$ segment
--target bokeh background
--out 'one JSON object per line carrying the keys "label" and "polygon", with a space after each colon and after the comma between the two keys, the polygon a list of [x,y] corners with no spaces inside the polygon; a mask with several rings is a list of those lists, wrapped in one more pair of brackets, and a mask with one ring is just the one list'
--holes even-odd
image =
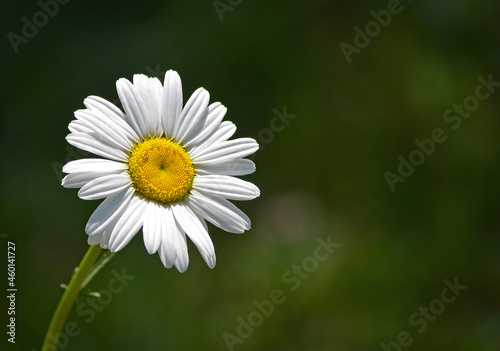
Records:
{"label": "bokeh background", "polygon": [[[237,137],[254,136],[263,147],[256,154],[257,173],[246,178],[261,187],[261,198],[238,204],[252,219],[253,228],[243,235],[232,235],[210,227],[217,254],[217,268],[210,270],[190,243],[190,268],[183,274],[164,268],[157,255],[148,256],[139,233],[90,285],[96,291],[107,289],[115,271],[134,276],[122,290],[103,303],[83,299],[80,313],[74,309],[68,318],[79,331],[58,349],[84,350],[381,350],[402,335],[402,350],[500,350],[500,201],[499,180],[500,91],[498,87],[455,129],[442,118],[447,110],[475,93],[479,75],[500,82],[500,7],[497,1],[401,1],[398,14],[348,62],[339,46],[343,42],[354,45],[355,27],[363,29],[373,18],[372,12],[387,9],[388,1],[218,1],[196,1],[71,1],[60,6],[37,32],[14,50],[8,33],[22,35],[23,17],[31,22],[43,6],[35,1],[7,2],[1,15],[1,173],[1,286],[5,288],[7,239],[16,243],[17,284],[16,345],[6,343],[7,306],[0,311],[3,350],[39,350],[51,317],[62,294],[61,283],[66,283],[88,247],[83,227],[99,202],[78,200],[75,190],[60,187],[62,164],[87,155],[66,144],[67,126],[88,95],[97,95],[116,101],[115,80],[138,73],[161,77],[169,69],[176,69],[182,77],[185,99],[200,85],[211,93],[211,101],[220,101],[229,108],[226,117],[238,126]],[[392,192],[383,173],[397,173],[399,155],[406,159],[417,148],[414,139],[429,139],[435,127],[443,129],[447,137],[403,183],[397,183]],[[254,302],[266,301],[277,288],[285,300],[259,321]],[[467,286],[451,303],[439,303],[446,280]],[[323,262],[313,259],[320,238],[340,244]],[[268,133],[277,111],[293,115],[279,132]],[[238,335],[238,326],[253,315],[254,331]],[[225,332],[241,338],[232,348],[227,346]],[[308,275],[293,272],[305,263]],[[433,308],[425,318],[420,308]]]}

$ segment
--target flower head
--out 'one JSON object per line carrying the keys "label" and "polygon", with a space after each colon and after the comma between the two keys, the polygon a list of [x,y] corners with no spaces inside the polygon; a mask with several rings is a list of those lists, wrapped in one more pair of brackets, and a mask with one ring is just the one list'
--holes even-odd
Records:
{"label": "flower head", "polygon": [[65,188],[80,188],[78,196],[85,200],[105,199],[90,217],[85,229],[90,245],[97,245],[115,252],[124,248],[142,227],[145,249],[151,254],[158,252],[162,262],[168,268],[174,266],[181,272],[186,271],[189,261],[186,236],[194,243],[210,268],[215,267],[215,251],[207,229],[206,221],[228,232],[241,233],[250,228],[250,219],[229,200],[250,200],[260,195],[259,189],[253,184],[235,177],[253,173],[256,167],[252,161],[244,158],[259,149],[256,140],[249,138],[229,139],[237,129],[232,122],[222,121],[227,109],[217,101],[209,105],[209,93],[203,88],[196,89],[184,107],[180,76],[174,71],[168,71],[165,76],[163,87],[159,79],[134,74],[133,83],[123,78],[116,81],[117,90],[124,112],[108,101],[94,95],[84,99],[86,109],[75,111],[75,119],[69,125],[70,134],[65,138],[74,146],[102,157],[71,161],[62,168],[68,174],[61,182]]}

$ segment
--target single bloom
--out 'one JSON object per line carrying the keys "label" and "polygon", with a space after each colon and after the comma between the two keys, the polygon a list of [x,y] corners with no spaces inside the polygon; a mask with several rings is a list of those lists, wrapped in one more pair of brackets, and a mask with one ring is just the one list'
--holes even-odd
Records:
{"label": "single bloom", "polygon": [[115,253],[125,247],[142,227],[145,249],[151,254],[158,252],[163,265],[168,268],[175,266],[181,273],[187,269],[189,261],[186,235],[193,242],[209,267],[214,268],[216,260],[213,243],[208,233],[206,221],[228,232],[241,233],[251,228],[250,218],[228,200],[252,200],[261,194],[254,184],[234,177],[253,173],[256,167],[251,160],[243,158],[258,150],[258,143],[252,138],[229,139],[237,128],[232,122],[223,121],[227,109],[217,101],[209,105],[209,93],[203,88],[196,89],[183,107],[183,98],[181,80],[177,72],[171,70],[166,73],[163,86],[159,80],[140,74],[134,75],[133,83],[123,78],[115,83],[124,112],[105,99],[91,95],[83,101],[86,108],[75,112],[76,119],[69,123],[70,134],[66,138],[71,145],[102,157],[82,159],[69,162],[62,168],[66,175],[61,184],[67,188],[79,188],[78,195],[83,200],[104,199],[89,219],[85,229],[90,245],[98,245]]}

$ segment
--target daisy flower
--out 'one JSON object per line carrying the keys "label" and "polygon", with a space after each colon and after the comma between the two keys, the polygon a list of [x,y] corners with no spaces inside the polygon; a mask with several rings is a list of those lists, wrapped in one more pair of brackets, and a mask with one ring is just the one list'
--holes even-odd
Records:
{"label": "daisy flower", "polygon": [[85,229],[89,245],[98,245],[115,253],[125,247],[142,227],[145,249],[151,254],[158,252],[163,265],[168,268],[175,266],[181,273],[187,269],[189,261],[186,235],[193,242],[209,267],[214,268],[216,260],[213,243],[208,233],[206,221],[228,232],[241,233],[250,228],[250,219],[229,200],[251,200],[261,195],[255,184],[233,177],[253,173],[256,167],[252,161],[244,158],[258,150],[258,143],[252,138],[229,139],[237,128],[232,122],[222,121],[227,109],[217,101],[209,105],[209,93],[203,88],[197,89],[188,100],[184,107],[181,80],[177,72],[171,70],[166,73],[163,86],[158,79],[139,74],[134,76],[132,82],[122,78],[115,83],[124,112],[105,99],[91,95],[83,101],[86,108],[75,112],[76,120],[70,121],[67,140],[71,145],[102,157],[82,159],[69,162],[62,169],[67,174],[61,184],[67,188],[79,188],[78,195],[83,200],[104,199],[89,219]]}

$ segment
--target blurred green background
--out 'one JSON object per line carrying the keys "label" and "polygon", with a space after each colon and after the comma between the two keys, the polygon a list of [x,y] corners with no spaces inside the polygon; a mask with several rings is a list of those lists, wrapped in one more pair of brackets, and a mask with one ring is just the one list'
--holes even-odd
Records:
{"label": "blurred green background", "polygon": [[[1,227],[2,287],[6,286],[7,239],[16,243],[17,276],[16,344],[6,343],[7,306],[0,311],[3,350],[39,350],[50,319],[63,292],[59,284],[66,283],[88,247],[83,227],[99,202],[78,200],[75,190],[60,187],[62,164],[87,155],[66,144],[67,126],[88,95],[97,95],[116,101],[115,80],[138,73],[161,77],[169,69],[177,70],[182,77],[185,99],[200,85],[210,91],[212,101],[220,101],[229,108],[226,117],[238,126],[237,137],[254,136],[264,147],[256,153],[257,172],[247,178],[259,186],[263,195],[256,200],[238,204],[252,219],[252,231],[237,236],[210,227],[217,254],[217,268],[208,269],[193,244],[189,244],[190,266],[185,274],[163,268],[157,255],[148,256],[139,234],[90,285],[96,291],[108,288],[114,270],[135,277],[105,304],[86,302],[79,314],[74,308],[68,320],[78,327],[78,335],[68,338],[61,350],[383,350],[382,342],[391,350],[500,350],[500,193],[498,184],[500,148],[499,89],[478,104],[458,129],[442,118],[446,111],[475,93],[479,75],[500,82],[500,4],[496,1],[401,1],[398,13],[347,62],[339,44],[354,45],[355,26],[364,31],[374,14],[388,8],[388,1],[218,1],[216,10],[213,1],[122,1],[117,3],[75,0],[60,6],[34,36],[13,47],[8,33],[22,35],[23,19],[45,21],[37,1],[7,2],[2,11],[1,120]],[[383,173],[398,173],[399,155],[406,159],[417,147],[413,140],[429,139],[436,128],[441,128],[448,137],[392,192]],[[276,289],[282,291],[281,303],[260,320],[255,301],[269,300]],[[441,302],[446,280],[467,286],[451,303]],[[321,262],[314,257],[319,238],[341,244]],[[269,132],[276,110],[294,115],[280,132]],[[243,336],[240,324],[250,318],[255,326]],[[224,339],[225,332],[240,338],[231,348]],[[429,317],[423,317],[421,308],[430,308]],[[294,273],[300,267],[310,273]]]}

